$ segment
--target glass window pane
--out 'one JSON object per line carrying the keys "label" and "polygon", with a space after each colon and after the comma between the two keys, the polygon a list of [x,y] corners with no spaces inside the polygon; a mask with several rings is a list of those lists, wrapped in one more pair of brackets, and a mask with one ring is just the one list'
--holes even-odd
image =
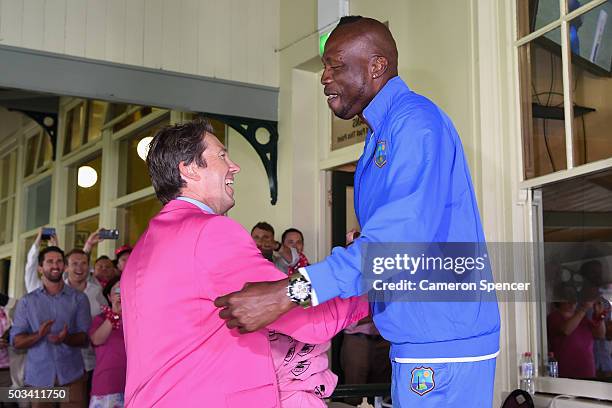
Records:
{"label": "glass window pane", "polygon": [[147,187],[151,186],[151,182],[145,160],[148,144],[156,132],[161,128],[169,124],[167,119],[134,134],[122,143],[121,147],[122,151],[121,155],[122,159],[122,174],[125,174],[125,187],[119,190],[123,191],[120,195],[129,194]]}
{"label": "glass window pane", "polygon": [[527,179],[547,174],[567,168],[565,145],[565,130],[563,104],[563,91],[562,68],[560,49],[560,29],[556,29],[551,32],[519,48],[520,81],[524,168],[524,174]]}
{"label": "glass window pane", "polygon": [[9,257],[0,260],[0,291],[5,294],[9,293],[8,292],[8,287],[10,275],[11,258]]}
{"label": "glass window pane", "polygon": [[[72,224],[67,225],[66,232],[66,251],[69,251],[74,248],[82,249],[84,246],[86,241],[90,234],[98,229],[99,221],[99,216],[94,216]],[[90,258],[93,262],[98,256],[98,249],[97,245],[94,245],[91,253]]]}
{"label": "glass window pane", "polygon": [[15,194],[16,174],[16,150],[13,151],[5,155],[0,161],[0,200],[8,197]]}
{"label": "glass window pane", "polygon": [[101,155],[82,163],[70,171],[74,173],[71,179],[75,181],[72,187],[76,194],[74,194],[74,206],[68,210],[70,214],[78,213],[96,207],[100,205],[100,190],[102,170],[102,158]]}
{"label": "glass window pane", "polygon": [[79,148],[82,144],[81,135],[81,130],[83,126],[85,104],[81,103],[66,113],[65,129],[65,133],[64,154],[72,152]]}
{"label": "glass window pane", "polygon": [[109,111],[108,121],[109,120],[110,121],[116,118],[126,112],[130,106],[131,105],[114,103],[109,106],[110,113]]}
{"label": "glass window pane", "polygon": [[0,202],[0,245],[4,244],[12,240],[8,232],[8,224],[11,223],[12,225],[12,216],[10,221],[7,213],[8,211],[8,201]]}
{"label": "glass window pane", "polygon": [[26,188],[26,209],[25,230],[27,231],[46,224],[49,222],[51,190],[51,177],[48,177]]}
{"label": "glass window pane", "polygon": [[523,37],[543,27],[560,18],[560,4],[559,0],[517,0],[517,15],[518,29],[517,27],[518,38]]}
{"label": "glass window pane", "polygon": [[140,120],[152,112],[152,107],[143,107],[137,111],[132,113],[118,123],[113,126],[113,132],[116,132],[126,127],[131,124],[136,122]]}
{"label": "glass window pane", "polygon": [[[542,188],[543,225],[546,302],[546,316],[542,317],[546,323],[547,343],[543,344],[558,360],[560,377],[609,381],[609,374],[600,368],[611,363],[608,345],[605,339],[606,321],[594,324],[593,319],[600,307],[609,309],[612,296],[612,216],[612,169],[549,185]],[[575,327],[562,325],[573,317],[579,322]]]}
{"label": "glass window pane", "polygon": [[612,157],[612,145],[610,129],[612,129],[612,79],[609,74],[612,67],[612,0],[607,2],[571,21],[571,37],[572,51],[571,55],[573,79],[574,131],[573,151],[575,164],[578,165]]}
{"label": "glass window pane", "polygon": [[40,136],[41,138],[40,149],[38,157],[38,161],[36,165],[36,170],[44,168],[47,164],[51,163],[53,150],[50,138],[48,134],[43,131]]}
{"label": "glass window pane", "polygon": [[6,242],[12,242],[12,238],[14,229],[15,204],[15,197],[11,197],[7,202],[7,221],[8,223],[6,233],[7,233]]}
{"label": "glass window pane", "polygon": [[33,136],[28,139],[26,143],[26,149],[24,161],[25,161],[25,172],[24,176],[27,177],[34,173],[36,157],[36,153],[38,140],[38,136]]}
{"label": "glass window pane", "polygon": [[0,173],[1,177],[0,182],[0,200],[9,196],[10,180],[9,178],[10,174],[11,158],[12,154],[8,154],[3,157],[0,161]]}
{"label": "glass window pane", "polygon": [[104,123],[106,112],[107,103],[100,101],[88,101],[88,119],[87,124],[86,143],[89,142],[99,140],[101,137],[101,129]]}
{"label": "glass window pane", "polygon": [[570,12],[580,7],[589,3],[594,0],[566,0],[566,4],[568,5],[568,12]]}
{"label": "glass window pane", "polygon": [[208,119],[211,124],[213,127],[214,133],[221,143],[225,145],[226,143],[226,126],[224,123],[214,119]]}
{"label": "glass window pane", "polygon": [[16,193],[16,189],[17,167],[17,150],[15,150],[9,155],[10,159],[10,163],[9,167],[10,171],[8,174],[12,174],[14,176],[9,179],[8,188],[8,195],[12,195]]}
{"label": "glass window pane", "polygon": [[134,245],[148,226],[149,220],[158,213],[162,207],[161,202],[155,197],[151,197],[134,203],[118,210],[118,218],[121,231],[118,244],[127,244]]}

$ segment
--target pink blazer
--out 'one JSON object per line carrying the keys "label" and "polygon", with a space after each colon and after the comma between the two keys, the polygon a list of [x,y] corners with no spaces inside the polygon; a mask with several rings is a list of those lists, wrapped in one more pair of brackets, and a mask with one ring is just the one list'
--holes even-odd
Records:
{"label": "pink blazer", "polygon": [[[132,252],[121,279],[122,304],[127,363],[125,398],[126,407],[236,407],[255,406],[263,408],[280,406],[278,388],[266,330],[243,335],[226,327],[213,303],[216,297],[241,289],[245,282],[283,279],[285,275],[262,257],[247,231],[229,217],[207,214],[192,204],[174,199],[154,217]],[[314,308],[305,309],[295,308],[269,327],[274,330],[290,335],[303,342],[320,343],[327,341],[337,332],[368,314],[368,304],[357,298],[344,300],[336,299]]]}

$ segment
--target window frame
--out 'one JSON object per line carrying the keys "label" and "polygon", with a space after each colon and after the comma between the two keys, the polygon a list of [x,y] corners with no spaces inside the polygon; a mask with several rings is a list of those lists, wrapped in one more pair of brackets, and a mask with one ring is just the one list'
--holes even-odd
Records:
{"label": "window frame", "polygon": [[[567,6],[567,0],[559,0],[560,17],[539,29],[514,41],[514,49],[516,61],[516,75],[519,76],[522,68],[519,49],[523,46],[551,31],[560,27],[561,33],[562,66],[565,138],[565,148],[567,168],[558,170],[552,173],[527,179],[522,168],[519,185],[521,189],[531,190],[548,184],[602,170],[612,167],[612,157],[579,165],[574,165],[574,138],[575,130],[573,124],[574,117],[573,112],[573,90],[571,84],[572,73],[569,32],[570,21],[606,3],[609,0],[593,0],[568,13]],[[517,38],[518,26],[518,13],[517,2],[522,0],[515,0],[513,9],[514,19],[513,38]],[[523,101],[523,95],[519,91],[518,98],[519,107]],[[521,152],[525,146],[522,137],[520,143]],[[517,89],[521,90],[519,82]],[[522,112],[520,117],[522,123]],[[521,163],[521,168],[525,164]]]}
{"label": "window frame", "polygon": [[[107,123],[110,109],[109,110],[110,103],[105,101],[99,100],[76,99],[66,104],[62,116],[62,120],[60,124],[63,137],[57,148],[59,155],[64,160],[70,160],[75,156],[80,157],[79,153],[86,149],[90,149],[102,146],[104,135],[105,127]],[[68,133],[66,128],[67,124],[67,118],[69,113],[81,105],[83,106],[83,117],[81,122],[79,131],[80,145],[75,149],[66,153],[65,154],[66,144],[69,140],[66,137]],[[104,118],[103,123],[100,129],[101,135],[97,140],[85,140],[89,125],[89,114],[90,104],[95,101],[105,103]]]}
{"label": "window frame", "polygon": [[[0,247],[9,246],[13,243],[14,238],[15,226],[14,219],[18,188],[17,179],[19,171],[17,167],[18,165],[18,155],[19,153],[17,145],[4,151],[0,158],[0,163],[6,159],[10,160],[9,165],[9,173],[8,177],[3,177],[0,181],[0,191],[5,183],[9,183],[9,188],[8,193],[6,197],[0,197],[0,205],[7,204],[7,220],[5,233],[12,232],[5,237],[7,238],[6,242],[0,242]],[[13,183],[13,189],[12,193],[9,191],[11,183]]]}
{"label": "window frame", "polygon": [[26,162],[23,163],[24,167],[23,172],[24,176],[23,181],[27,183],[27,182],[40,176],[41,174],[46,173],[52,169],[54,160],[52,159],[48,162],[43,164],[42,166],[38,166],[37,164],[42,153],[42,149],[45,137],[49,137],[43,128],[37,125],[25,131],[24,144],[24,148],[27,155],[27,147],[30,140],[35,139],[35,150],[34,165],[32,174],[25,176],[26,170]]}
{"label": "window frame", "polygon": [[[512,4],[512,34],[513,44],[514,86],[518,91],[514,93],[518,134],[514,141],[520,153],[519,157],[518,194],[523,200],[526,210],[526,238],[534,243],[543,243],[543,208],[540,188],[549,184],[605,170],[612,169],[612,157],[588,163],[578,165],[574,163],[573,91],[571,85],[572,72],[569,33],[570,21],[604,4],[609,0],[593,0],[568,13],[567,0],[559,0],[560,14],[559,18],[538,29],[518,39],[518,15],[519,11],[517,3],[522,0],[514,0]],[[522,106],[524,97],[520,79],[521,67],[520,48],[547,33],[561,27],[561,37],[565,143],[567,168],[548,174],[527,179],[525,177],[523,154],[524,144],[524,131]],[[580,380],[564,378],[549,378],[537,368],[535,380],[535,392],[610,400],[609,390],[610,384],[602,381]],[[535,356],[543,356],[547,350],[546,319],[546,302],[532,302],[524,308],[517,309],[527,320],[528,345]],[[529,277],[539,290],[541,296],[545,293],[543,256],[534,258],[529,268]],[[536,367],[540,367],[540,361],[536,361]]]}

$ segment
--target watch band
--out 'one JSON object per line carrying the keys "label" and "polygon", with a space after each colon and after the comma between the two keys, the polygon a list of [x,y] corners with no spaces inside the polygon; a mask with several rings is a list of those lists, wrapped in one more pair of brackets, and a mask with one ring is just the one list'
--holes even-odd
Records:
{"label": "watch band", "polygon": [[289,282],[287,288],[287,295],[290,299],[293,302],[304,308],[310,307],[312,305],[311,298],[311,284],[298,270],[289,276]]}

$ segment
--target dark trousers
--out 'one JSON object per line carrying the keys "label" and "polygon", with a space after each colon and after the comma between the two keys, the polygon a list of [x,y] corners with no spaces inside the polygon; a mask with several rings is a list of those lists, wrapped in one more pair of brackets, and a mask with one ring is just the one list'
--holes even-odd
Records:
{"label": "dark trousers", "polygon": [[[12,383],[12,381],[10,375],[10,371],[9,367],[5,367],[7,368],[0,368],[0,387],[11,387]],[[4,408],[5,407],[17,407],[17,404],[13,403],[5,402],[0,402],[0,407]]]}
{"label": "dark trousers", "polygon": [[[391,383],[391,367],[389,355],[390,344],[379,335],[351,334],[344,334],[340,358],[346,384]],[[350,398],[345,401],[351,404],[357,404],[361,402],[361,398]]]}
{"label": "dark trousers", "polygon": [[69,402],[55,403],[32,403],[32,408],[53,408],[57,407],[64,408],[83,408],[88,407],[89,403],[87,395],[87,374],[84,374],[83,376],[72,382],[63,386],[69,388]]}

